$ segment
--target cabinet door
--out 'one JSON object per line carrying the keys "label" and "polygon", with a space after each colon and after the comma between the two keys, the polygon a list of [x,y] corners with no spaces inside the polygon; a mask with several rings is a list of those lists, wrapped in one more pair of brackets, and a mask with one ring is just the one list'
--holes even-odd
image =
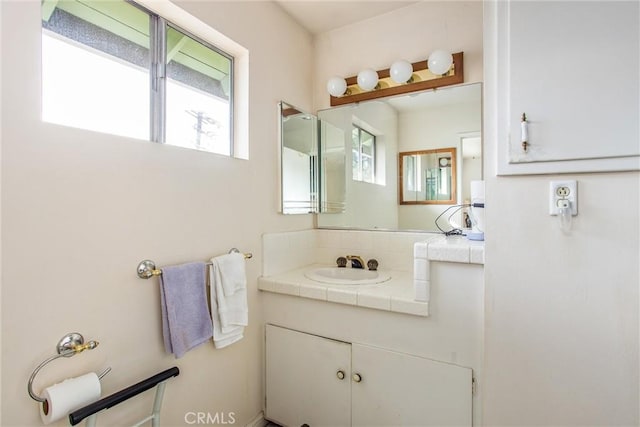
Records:
{"label": "cabinet door", "polygon": [[352,367],[353,375],[360,375],[361,381],[352,383],[352,426],[472,426],[472,369],[457,366],[419,357],[361,345],[352,344]]}
{"label": "cabinet door", "polygon": [[[266,418],[284,426],[297,427],[307,423],[310,427],[327,426],[349,426],[351,418],[351,385],[350,380],[351,344],[332,340],[271,325],[266,325]],[[338,375],[339,370],[345,374],[341,380]]]}
{"label": "cabinet door", "polygon": [[[585,172],[611,170],[638,170],[640,166],[639,96],[640,4],[636,1],[512,1],[487,1],[485,20],[488,29],[485,50],[485,61],[488,98],[496,95],[498,155],[498,173],[523,173]],[[521,119],[524,112],[527,118],[528,127],[527,150],[523,148]],[[495,115],[489,107],[485,113],[486,120],[495,120]],[[497,91],[493,92],[492,81],[497,85]]]}

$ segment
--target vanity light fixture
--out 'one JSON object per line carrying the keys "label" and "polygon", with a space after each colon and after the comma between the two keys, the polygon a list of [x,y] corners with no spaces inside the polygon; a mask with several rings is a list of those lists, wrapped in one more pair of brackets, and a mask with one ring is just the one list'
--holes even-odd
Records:
{"label": "vanity light fixture", "polygon": [[345,79],[339,76],[331,77],[327,83],[327,91],[331,96],[329,105],[334,106],[364,101],[382,97],[395,95],[456,84],[464,83],[463,62],[463,52],[453,54],[441,49],[432,52],[427,60],[411,63],[405,60],[399,60],[394,62],[389,69],[376,71],[372,69],[364,69],[355,76]]}
{"label": "vanity light fixture", "polygon": [[436,50],[430,54],[427,61],[428,65],[428,69],[433,73],[437,75],[442,75],[448,72],[453,63],[453,58],[452,54],[447,51],[439,49],[440,50]]}
{"label": "vanity light fixture", "polygon": [[334,76],[329,79],[327,83],[327,90],[330,95],[336,97],[344,95],[347,91],[347,84],[344,78],[338,76]]}
{"label": "vanity light fixture", "polygon": [[357,76],[357,83],[360,88],[365,91],[369,91],[375,89],[378,84],[379,77],[377,72],[371,69],[366,69],[359,72]]}
{"label": "vanity light fixture", "polygon": [[409,82],[412,77],[413,71],[413,67],[411,63],[405,60],[398,60],[393,63],[390,68],[390,77],[395,83],[401,84]]}

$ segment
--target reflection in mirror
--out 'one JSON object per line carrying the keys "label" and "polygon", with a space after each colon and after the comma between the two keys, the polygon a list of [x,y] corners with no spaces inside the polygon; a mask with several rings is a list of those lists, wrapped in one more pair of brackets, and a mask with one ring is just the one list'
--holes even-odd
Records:
{"label": "reflection in mirror", "polygon": [[318,199],[317,176],[318,164],[317,121],[316,117],[286,103],[282,102],[279,104],[280,118],[280,129],[281,151],[280,155],[281,177],[281,208],[283,214],[303,214],[318,212]]}
{"label": "reflection in mirror", "polygon": [[346,192],[345,163],[346,159],[345,152],[345,132],[340,128],[325,121],[320,121],[320,133],[321,137],[319,187],[320,193],[320,212],[329,213],[339,213],[344,212]]}
{"label": "reflection in mirror", "polygon": [[426,150],[399,153],[400,182],[399,195],[400,204],[442,204],[451,205],[457,203],[456,194],[457,187],[456,182],[457,177],[456,172],[456,148]]}
{"label": "reflection in mirror", "polygon": [[[344,172],[336,179],[342,182],[346,192],[345,210],[337,214],[318,214],[318,228],[378,229],[438,231],[434,220],[450,205],[469,201],[469,181],[482,179],[481,126],[481,82],[430,90],[415,94],[386,98],[318,111],[318,117],[321,123],[328,122],[345,133],[346,158]],[[399,152],[423,151],[446,148],[455,147],[455,184],[451,183],[452,196],[450,204],[402,204],[398,194],[399,184]],[[374,182],[365,182],[354,179],[354,169],[363,156],[352,141],[353,127],[363,129],[375,137],[374,161]],[[457,222],[462,221],[463,213],[453,219]],[[322,178],[331,182],[333,176]],[[325,141],[321,135],[321,146]]]}
{"label": "reflection in mirror", "polygon": [[[397,228],[397,171],[396,158],[398,150],[397,115],[394,109],[388,103],[378,100],[352,105],[333,108],[319,112],[319,119],[323,126],[335,127],[341,131],[343,136],[340,144],[345,160],[341,171],[334,175],[325,175],[322,180],[334,187],[344,186],[346,200],[341,213],[329,214],[322,213],[318,217],[318,227]],[[324,133],[321,132],[321,148],[325,145]]]}

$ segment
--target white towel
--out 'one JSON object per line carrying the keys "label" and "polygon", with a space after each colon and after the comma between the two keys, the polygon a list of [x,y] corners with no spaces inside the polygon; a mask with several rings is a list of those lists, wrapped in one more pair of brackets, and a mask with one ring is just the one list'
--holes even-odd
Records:
{"label": "white towel", "polygon": [[245,261],[244,254],[238,253],[231,253],[219,256],[218,256],[211,260],[217,265],[222,281],[222,285],[225,296],[229,296],[234,295],[237,291],[246,289],[246,282]]}
{"label": "white towel", "polygon": [[[246,286],[246,279],[242,281],[235,280],[238,276],[234,276],[236,290],[232,295],[227,296],[224,291],[224,283],[226,279],[222,274],[219,257],[216,257],[211,260],[212,264],[210,271],[210,282],[211,314],[213,326],[213,337],[215,348],[222,348],[234,343],[243,338],[244,326],[248,326],[248,312]],[[242,276],[245,276],[244,269],[244,258],[241,254],[237,254],[242,257]]]}

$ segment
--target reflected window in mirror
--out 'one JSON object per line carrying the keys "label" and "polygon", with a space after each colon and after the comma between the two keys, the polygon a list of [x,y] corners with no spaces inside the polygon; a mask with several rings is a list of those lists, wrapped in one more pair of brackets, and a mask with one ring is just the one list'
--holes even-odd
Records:
{"label": "reflected window in mirror", "polygon": [[[436,231],[435,220],[447,208],[448,204],[399,204],[400,175],[398,157],[399,153],[455,147],[456,191],[455,205],[469,199],[469,181],[482,179],[482,83],[473,83],[395,97],[383,98],[319,111],[318,117],[328,128],[330,124],[344,133],[343,149],[344,168],[340,168],[337,162],[330,163],[337,166],[326,170],[323,156],[321,179],[337,185],[326,187],[340,189],[339,194],[344,196],[343,212],[326,214],[321,210],[317,223],[319,228],[335,228]],[[366,130],[376,136],[375,186],[352,179],[351,145],[352,131],[354,125]],[[333,146],[335,138],[326,139],[322,134],[321,148]],[[414,179],[412,192],[419,186],[422,192],[425,182]]]}
{"label": "reflected window in mirror", "polygon": [[353,126],[352,135],[352,174],[353,180],[371,183],[375,183],[376,139],[375,135],[357,126]]}
{"label": "reflected window in mirror", "polygon": [[399,168],[400,172],[399,191],[399,204],[457,204],[456,185],[456,147],[442,149],[424,150],[399,153]]}

